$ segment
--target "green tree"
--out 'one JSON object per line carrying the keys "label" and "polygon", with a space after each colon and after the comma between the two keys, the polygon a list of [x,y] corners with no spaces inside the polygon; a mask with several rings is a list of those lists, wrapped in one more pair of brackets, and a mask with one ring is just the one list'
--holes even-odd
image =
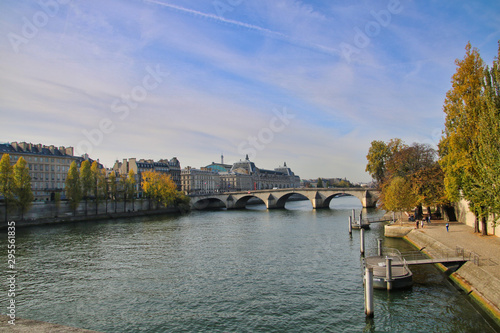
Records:
{"label": "green tree", "polygon": [[345,180],[341,180],[337,185],[336,183],[336,187],[347,188],[351,187],[351,185],[349,181]]}
{"label": "green tree", "polygon": [[387,172],[387,163],[391,160],[392,156],[407,147],[402,140],[398,138],[394,138],[387,143],[377,140],[372,141],[371,146],[366,157],[368,162],[365,171],[369,173],[376,182],[379,187],[382,187],[383,183],[386,179],[388,177]]}
{"label": "green tree", "polygon": [[485,234],[487,229],[487,217],[493,216],[495,225],[500,215],[500,126],[500,42],[499,45],[498,53],[493,63],[492,68],[486,68],[485,73],[484,109],[479,118],[477,138],[477,149],[473,150],[472,153],[477,173],[474,179],[474,191],[476,204],[479,212],[478,216],[481,220],[483,234]]}
{"label": "green tree", "polygon": [[13,175],[13,168],[10,162],[10,155],[4,153],[0,161],[0,193],[3,197],[5,206],[5,222],[8,223],[8,211],[10,203],[13,199],[14,194],[13,193],[14,184]]}
{"label": "green tree", "polygon": [[[478,50],[473,48],[469,42],[466,47],[466,54],[463,60],[456,60],[457,70],[452,79],[452,88],[447,92],[443,109],[446,115],[444,134],[440,143],[440,163],[444,173],[444,183],[447,196],[450,201],[458,201],[462,197],[469,201],[469,205],[476,216],[475,231],[479,229],[479,219],[489,214],[489,209],[486,205],[487,201],[484,197],[486,193],[480,178],[480,173],[477,162],[474,156],[476,150],[480,149],[478,140],[481,130],[481,119],[486,109],[485,88],[485,65],[479,54]],[[486,233],[486,228],[483,228],[483,233]]]}
{"label": "green tree", "polygon": [[385,164],[387,160],[390,156],[390,151],[388,146],[384,141],[375,140],[371,142],[367,157],[368,162],[365,171],[369,173],[373,179],[378,183],[376,184],[381,184],[385,177]]}
{"label": "green tree", "polygon": [[323,182],[321,178],[318,178],[317,184],[317,188],[323,188]]}
{"label": "green tree", "polygon": [[385,185],[384,194],[383,208],[389,211],[398,212],[407,211],[411,209],[417,205],[418,199],[414,192],[411,182],[402,177],[396,176],[389,183]]}
{"label": "green tree", "polygon": [[88,213],[87,208],[88,201],[93,185],[92,177],[91,168],[90,162],[88,160],[84,160],[81,164],[80,169],[80,177],[81,191],[83,198],[85,201],[85,216]]}
{"label": "green tree", "polygon": [[76,215],[76,210],[82,198],[82,194],[80,182],[79,172],[75,161],[73,161],[70,166],[66,180],[65,187],[66,195],[70,203],[70,206],[73,211],[73,215]]}
{"label": "green tree", "polygon": [[15,197],[15,202],[19,209],[21,213],[21,217],[24,221],[24,215],[27,211],[31,205],[34,198],[33,193],[31,187],[31,179],[27,165],[26,160],[21,156],[16,163],[13,168],[13,181],[14,179],[13,193]]}

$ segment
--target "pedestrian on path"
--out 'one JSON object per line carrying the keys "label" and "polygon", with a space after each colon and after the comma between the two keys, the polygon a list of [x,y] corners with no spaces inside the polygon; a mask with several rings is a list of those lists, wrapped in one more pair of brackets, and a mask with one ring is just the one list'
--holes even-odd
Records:
{"label": "pedestrian on path", "polygon": [[446,229],[448,233],[449,231],[449,225],[450,224],[446,223]]}

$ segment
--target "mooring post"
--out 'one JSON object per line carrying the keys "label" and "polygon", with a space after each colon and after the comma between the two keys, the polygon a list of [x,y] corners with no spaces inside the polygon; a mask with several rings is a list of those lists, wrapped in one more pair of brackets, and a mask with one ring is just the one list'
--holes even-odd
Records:
{"label": "mooring post", "polygon": [[349,216],[349,220],[348,223],[349,221],[348,229],[350,236],[352,233],[352,218],[353,217]]}
{"label": "mooring post", "polygon": [[386,278],[387,290],[392,290],[393,279],[392,278],[392,258],[386,257]]}
{"label": "mooring post", "polygon": [[366,267],[365,270],[365,313],[367,317],[373,317],[374,315],[373,289],[373,268],[371,267]]}
{"label": "mooring post", "polygon": [[364,229],[362,228],[360,228],[360,249],[361,255],[364,255],[365,253],[365,244],[364,233]]}
{"label": "mooring post", "polygon": [[378,256],[382,256],[383,255],[382,242],[384,240],[380,239],[377,239],[378,245],[377,243],[378,254],[377,252]]}
{"label": "mooring post", "polygon": [[352,220],[355,224],[356,220],[356,217],[355,219],[356,215],[355,209],[352,209]]}

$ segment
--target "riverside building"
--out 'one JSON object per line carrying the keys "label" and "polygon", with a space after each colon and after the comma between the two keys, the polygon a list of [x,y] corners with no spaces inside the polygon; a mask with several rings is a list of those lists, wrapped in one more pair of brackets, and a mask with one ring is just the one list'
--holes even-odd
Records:
{"label": "riverside building", "polygon": [[0,144],[0,158],[5,154],[9,154],[12,166],[22,157],[26,160],[31,180],[31,186],[35,201],[55,201],[55,193],[62,193],[65,188],[65,183],[69,168],[72,162],[76,162],[79,168],[82,161],[87,160],[94,162],[87,155],[80,157],[74,155],[73,147],[56,147],[53,145],[48,146],[40,144],[35,144],[23,142],[11,142],[13,143]]}
{"label": "riverside building", "polygon": [[182,171],[181,178],[182,178],[181,185],[182,191],[187,194],[198,194],[220,192],[240,191],[289,188],[299,188],[301,180],[299,176],[295,175],[285,162],[283,166],[270,170],[258,168],[254,162],[250,161],[247,154],[245,160],[236,162],[232,165],[224,164],[222,158],[220,163],[213,163],[200,169],[186,168]]}
{"label": "riverside building", "polygon": [[134,171],[136,179],[136,189],[139,198],[143,196],[141,184],[142,182],[142,173],[148,171],[153,171],[169,175],[177,186],[180,191],[181,187],[181,170],[180,163],[176,157],[175,157],[170,160],[163,159],[156,162],[150,159],[148,160],[142,159],[138,160],[135,158],[123,159],[122,163],[117,160],[110,171],[115,172],[117,176],[127,177],[130,170]]}

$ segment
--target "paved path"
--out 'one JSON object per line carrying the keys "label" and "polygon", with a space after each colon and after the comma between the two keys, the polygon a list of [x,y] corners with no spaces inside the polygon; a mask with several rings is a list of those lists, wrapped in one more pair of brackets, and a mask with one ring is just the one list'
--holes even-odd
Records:
{"label": "paved path", "polygon": [[455,250],[456,246],[460,246],[467,251],[472,251],[476,253],[480,256],[480,267],[489,272],[500,279],[500,237],[492,235],[484,236],[474,232],[474,228],[461,223],[450,223],[449,232],[446,231],[445,222],[432,222],[431,225],[425,225],[423,229],[418,229],[418,230],[439,241],[439,242],[453,250]]}

